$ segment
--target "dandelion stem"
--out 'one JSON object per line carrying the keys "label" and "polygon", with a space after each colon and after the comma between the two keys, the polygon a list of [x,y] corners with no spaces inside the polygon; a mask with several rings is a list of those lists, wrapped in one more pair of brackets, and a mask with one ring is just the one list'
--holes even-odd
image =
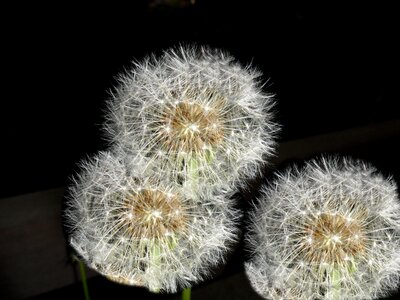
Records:
{"label": "dandelion stem", "polygon": [[182,300],[190,300],[191,298],[191,288],[185,288],[182,292]]}
{"label": "dandelion stem", "polygon": [[189,179],[191,186],[192,190],[196,191],[198,187],[197,187],[199,176],[198,161],[195,159],[197,158],[190,158],[188,162],[190,173],[189,172],[190,176]]}
{"label": "dandelion stem", "polygon": [[[161,253],[160,246],[156,243],[155,243],[152,248],[152,252],[151,255],[152,263],[154,263],[154,265],[150,267],[160,268],[161,261],[160,254]],[[157,286],[153,286],[149,288],[152,293],[158,293],[160,292],[160,288],[159,285]]]}
{"label": "dandelion stem", "polygon": [[340,298],[340,271],[336,268],[335,270],[335,267],[332,271],[331,276],[332,280],[333,298],[335,300],[339,300]]}
{"label": "dandelion stem", "polygon": [[79,268],[80,272],[81,279],[84,295],[84,299],[86,300],[90,300],[90,297],[88,288],[86,272],[84,263],[82,261],[78,261]]}

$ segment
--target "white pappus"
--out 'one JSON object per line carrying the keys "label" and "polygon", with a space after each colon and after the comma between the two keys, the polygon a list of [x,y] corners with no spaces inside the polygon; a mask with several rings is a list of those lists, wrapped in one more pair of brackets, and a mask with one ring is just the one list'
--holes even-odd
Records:
{"label": "white pappus", "polygon": [[151,169],[154,173],[183,184],[190,183],[192,190],[201,189],[200,185],[214,186],[218,188],[242,184],[246,178],[254,176],[262,163],[266,163],[274,151],[278,126],[273,120],[273,111],[274,101],[272,96],[263,92],[259,73],[250,66],[243,67],[230,56],[221,51],[202,47],[181,47],[165,51],[159,58],[152,56],[140,63],[136,63],[130,71],[120,77],[120,84],[109,103],[105,128],[110,140],[128,152],[133,151],[148,158],[146,169]]}
{"label": "white pappus", "polygon": [[[143,170],[143,161],[108,152],[101,152],[92,159],[81,164],[82,170],[71,187],[67,210],[65,214],[70,231],[70,243],[87,265],[112,280],[120,283],[146,287],[152,291],[175,292],[182,288],[188,287],[209,275],[212,267],[222,262],[237,233],[236,221],[240,215],[225,198],[230,195],[212,193],[198,194],[195,198],[184,193],[176,184],[149,176]],[[136,164],[125,164],[128,159]]]}
{"label": "white pappus", "polygon": [[400,204],[396,185],[392,179],[384,177],[373,167],[363,162],[347,158],[323,157],[307,162],[304,168],[293,167],[279,174],[274,182],[264,188],[250,215],[250,222],[246,239],[251,258],[245,264],[246,272],[252,285],[258,293],[267,299],[375,299],[386,295],[398,287],[400,272]]}

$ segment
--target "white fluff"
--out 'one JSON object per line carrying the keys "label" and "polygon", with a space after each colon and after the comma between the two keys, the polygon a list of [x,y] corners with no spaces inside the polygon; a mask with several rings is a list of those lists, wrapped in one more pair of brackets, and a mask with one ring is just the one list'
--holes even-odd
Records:
{"label": "white fluff", "polygon": [[120,84],[109,104],[106,129],[110,140],[128,152],[132,151],[148,158],[148,164],[144,167],[165,178],[182,183],[190,182],[192,190],[202,189],[200,186],[231,187],[237,184],[242,184],[246,178],[254,176],[262,163],[266,162],[273,153],[278,126],[273,121],[272,109],[274,102],[272,96],[261,92],[260,74],[249,66],[244,68],[230,56],[220,51],[203,47],[199,48],[181,47],[165,51],[161,57],[150,57],[140,63],[136,63],[130,71],[120,77]]}
{"label": "white fluff", "polygon": [[237,231],[235,224],[239,215],[226,198],[230,195],[211,193],[199,193],[196,198],[186,194],[176,184],[155,178],[143,172],[143,161],[116,154],[103,152],[82,164],[82,170],[70,190],[69,207],[66,212],[70,232],[70,243],[87,265],[114,281],[121,283],[146,287],[153,291],[175,292],[179,289],[187,287],[209,275],[211,267],[223,261],[225,253],[235,238]]}
{"label": "white fluff", "polygon": [[266,299],[374,299],[385,295],[398,287],[400,271],[400,205],[395,183],[389,178],[385,178],[373,167],[360,161],[330,157],[308,161],[304,168],[294,167],[278,175],[274,182],[263,188],[263,192],[250,216],[249,231],[246,236],[247,243],[251,253],[251,258],[245,265],[247,274],[254,289]]}

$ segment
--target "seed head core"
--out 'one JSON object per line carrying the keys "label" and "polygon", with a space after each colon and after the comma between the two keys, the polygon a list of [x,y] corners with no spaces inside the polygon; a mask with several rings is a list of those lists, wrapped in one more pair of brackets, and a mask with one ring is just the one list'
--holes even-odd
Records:
{"label": "seed head core", "polygon": [[[158,130],[158,141],[166,151],[177,152],[182,152],[190,154],[194,153],[199,154],[203,153],[207,148],[219,145],[223,140],[224,134],[224,130],[223,126],[224,120],[220,110],[224,103],[222,98],[213,99],[212,104],[194,102],[190,99],[182,101],[174,105],[167,105],[162,114],[160,122],[162,130]],[[216,97],[211,95],[210,97]]]}
{"label": "seed head core", "polygon": [[158,190],[143,189],[129,196],[125,201],[123,211],[123,215],[121,227],[132,235],[132,237],[140,239],[161,240],[174,233],[184,230],[186,226],[187,216],[186,210],[178,196],[173,194]]}
{"label": "seed head core", "polygon": [[323,213],[318,216],[312,217],[306,222],[303,231],[303,240],[301,244],[301,252],[306,260],[312,264],[328,263],[330,265],[342,265],[354,257],[358,257],[363,254],[367,241],[363,220],[359,218],[352,218],[346,217],[340,214],[327,213]]}

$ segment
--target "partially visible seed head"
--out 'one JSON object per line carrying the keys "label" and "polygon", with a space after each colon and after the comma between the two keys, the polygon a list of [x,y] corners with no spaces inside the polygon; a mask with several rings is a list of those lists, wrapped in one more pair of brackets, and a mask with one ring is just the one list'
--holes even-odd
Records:
{"label": "partially visible seed head", "polygon": [[123,285],[138,286],[142,286],[143,284],[142,282],[132,279],[127,278],[129,277],[125,277],[118,275],[113,275],[109,274],[104,276],[109,280]]}
{"label": "partially visible seed head", "polygon": [[292,168],[280,174],[273,184],[263,189],[263,194],[251,216],[249,231],[246,238],[253,257],[246,263],[246,272],[254,288],[263,296],[268,299],[375,299],[396,288],[400,277],[400,205],[395,183],[379,174],[374,168],[359,161],[333,158],[322,158],[308,162],[303,169]]}
{"label": "partially visible seed head", "polygon": [[234,240],[236,231],[237,212],[226,198],[228,194],[205,191],[194,196],[185,192],[177,185],[148,174],[143,171],[144,158],[140,159],[140,155],[130,158],[105,152],[98,155],[92,160],[83,164],[83,170],[70,190],[69,207],[66,212],[67,224],[71,227],[70,243],[85,262],[94,269],[109,279],[122,284],[144,286],[153,291],[176,292],[178,288],[187,287],[209,275],[212,267],[222,262],[225,253]]}

